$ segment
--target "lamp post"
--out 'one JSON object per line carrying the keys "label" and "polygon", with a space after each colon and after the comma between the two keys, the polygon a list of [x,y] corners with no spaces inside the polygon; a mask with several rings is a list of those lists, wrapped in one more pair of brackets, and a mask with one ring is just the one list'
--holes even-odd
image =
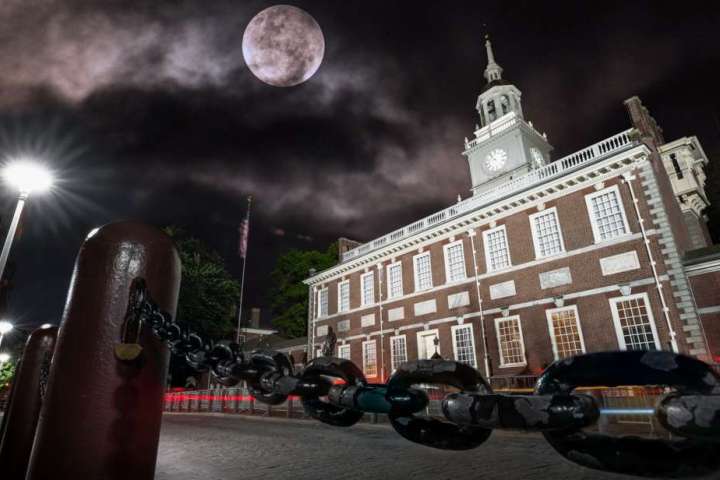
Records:
{"label": "lamp post", "polygon": [[13,324],[7,321],[0,321],[0,347],[2,344],[2,342],[5,335],[10,332],[13,328]]}
{"label": "lamp post", "polygon": [[47,190],[52,186],[53,180],[52,176],[48,170],[41,166],[35,163],[24,161],[18,161],[8,164],[2,171],[5,182],[19,191],[18,201],[2,251],[0,255],[0,281],[2,280],[12,244],[15,236],[20,217],[26,201],[31,192],[42,192]]}

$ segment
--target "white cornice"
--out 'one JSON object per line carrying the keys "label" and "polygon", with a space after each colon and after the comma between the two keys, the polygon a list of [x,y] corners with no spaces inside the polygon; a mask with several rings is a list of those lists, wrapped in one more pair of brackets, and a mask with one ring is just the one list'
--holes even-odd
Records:
{"label": "white cornice", "polygon": [[339,276],[349,274],[385,259],[389,256],[400,256],[419,247],[437,242],[446,236],[461,235],[469,229],[481,227],[498,220],[527,209],[534,208],[537,203],[546,203],[551,200],[588,187],[596,183],[618,176],[635,167],[635,162],[644,159],[650,152],[646,146],[640,145],[617,155],[569,173],[565,176],[557,178],[515,195],[455,218],[412,236],[408,237],[347,262],[339,264],[303,281],[304,284],[312,286],[332,280]]}

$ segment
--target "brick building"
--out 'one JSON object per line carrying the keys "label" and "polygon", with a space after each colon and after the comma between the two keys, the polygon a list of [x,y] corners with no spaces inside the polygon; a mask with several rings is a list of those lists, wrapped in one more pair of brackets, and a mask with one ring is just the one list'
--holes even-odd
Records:
{"label": "brick building", "polygon": [[345,242],[338,265],[308,277],[309,295],[308,350],[314,356],[331,328],[337,336],[336,356],[353,359],[371,380],[383,380],[402,362],[437,354],[471,364],[490,378],[535,375],[554,360],[583,352],[624,349],[662,349],[686,353],[710,362],[720,356],[720,251],[707,247],[710,242],[703,212],[708,204],[704,191],[704,166],[708,160],[695,136],[666,143],[660,128],[636,96],[625,101],[630,128],[572,154],[552,161],[550,142],[523,115],[520,91],[503,77],[488,40],[486,82],[476,101],[480,124],[463,144],[472,183],[472,196],[434,214],[364,244]]}

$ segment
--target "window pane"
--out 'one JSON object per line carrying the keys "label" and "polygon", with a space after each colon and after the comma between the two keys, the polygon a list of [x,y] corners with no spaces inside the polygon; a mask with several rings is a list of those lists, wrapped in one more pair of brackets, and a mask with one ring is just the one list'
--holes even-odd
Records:
{"label": "window pane", "polygon": [[501,363],[505,365],[512,364],[525,363],[525,359],[520,330],[519,318],[509,319],[501,320],[497,322],[499,344],[501,359]]}
{"label": "window pane", "polygon": [[623,214],[620,208],[619,199],[616,191],[612,190],[596,196],[591,199],[592,211],[598,233],[601,240],[607,240],[622,235],[626,233]]}
{"label": "window pane", "polygon": [[551,314],[551,320],[552,334],[555,340],[556,354],[557,359],[569,357],[583,353],[583,350],[578,325],[578,321],[575,310],[572,308],[553,312]]}
{"label": "window pane", "polygon": [[534,217],[535,241],[536,239],[537,255],[540,257],[554,255],[563,251],[559,225],[555,211],[548,212]]}
{"label": "window pane", "polygon": [[338,357],[343,359],[347,359],[350,360],[350,346],[349,344],[345,344],[343,345],[339,345],[338,348]]}
{"label": "window pane", "polygon": [[388,271],[388,275],[389,297],[392,298],[398,297],[402,295],[402,268],[400,264],[389,266]]}
{"label": "window pane", "polygon": [[456,359],[459,362],[465,363],[474,367],[476,366],[474,342],[471,325],[464,325],[456,328],[455,327],[453,340],[455,345]]}
{"label": "window pane", "polygon": [[374,303],[374,272],[370,272],[362,275],[362,305],[369,305]]}
{"label": "window pane", "polygon": [[632,299],[617,301],[616,306],[619,320],[625,345],[627,350],[657,350],[656,340],[653,334],[650,320],[644,298],[638,297]]}
{"label": "window pane", "polygon": [[510,261],[506,235],[506,232],[503,228],[490,232],[485,235],[486,248],[488,260],[488,270],[492,271],[502,269],[510,266]]}
{"label": "window pane", "polygon": [[416,290],[424,290],[432,287],[431,262],[430,254],[426,254],[415,258],[416,282],[417,280]]}
{"label": "window pane", "polygon": [[368,342],[363,342],[363,369],[366,376],[371,377],[377,376],[376,346],[376,341],[370,341]]}
{"label": "window pane", "polygon": [[450,282],[460,281],[466,279],[465,261],[464,256],[463,243],[458,243],[451,246],[446,249],[447,260],[448,277],[447,281]]}
{"label": "window pane", "polygon": [[348,281],[339,284],[339,311],[345,311],[349,310],[350,292],[350,286]]}
{"label": "window pane", "polygon": [[318,311],[319,317],[324,317],[328,315],[328,289],[322,289],[319,293],[319,300]]}
{"label": "window pane", "polygon": [[398,336],[396,337],[391,337],[391,368],[394,372],[398,367],[398,366],[407,361],[406,337],[402,336]]}

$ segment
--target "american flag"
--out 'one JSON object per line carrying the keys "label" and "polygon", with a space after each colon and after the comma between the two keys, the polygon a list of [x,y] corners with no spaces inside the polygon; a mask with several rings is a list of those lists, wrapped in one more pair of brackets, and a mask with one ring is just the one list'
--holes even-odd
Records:
{"label": "american flag", "polygon": [[250,209],[252,197],[248,197],[248,208],[246,216],[242,221],[238,230],[239,232],[239,236],[238,253],[241,258],[245,259],[247,254],[249,231]]}
{"label": "american flag", "polygon": [[240,257],[244,259],[246,258],[248,242],[249,230],[249,223],[247,218],[243,219],[238,230],[239,232],[239,238],[238,253]]}

